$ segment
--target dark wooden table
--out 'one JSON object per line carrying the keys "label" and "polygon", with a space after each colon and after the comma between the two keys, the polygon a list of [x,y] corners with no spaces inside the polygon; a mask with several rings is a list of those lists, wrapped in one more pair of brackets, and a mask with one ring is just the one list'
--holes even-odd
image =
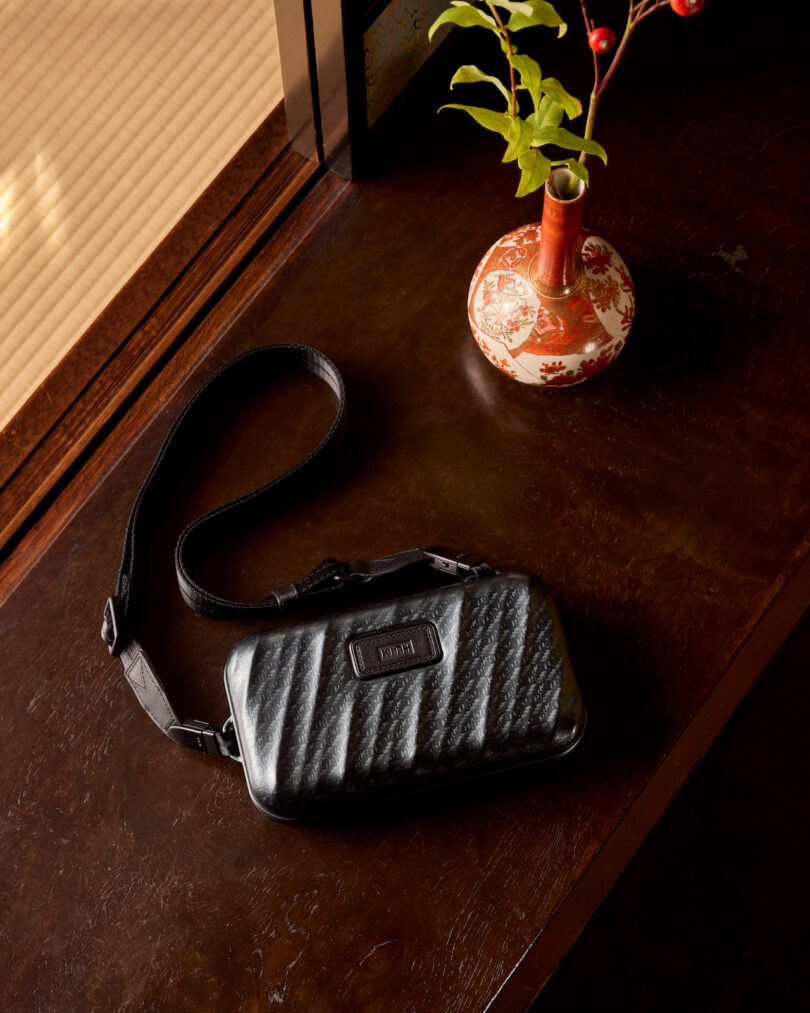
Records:
{"label": "dark wooden table", "polygon": [[[530,1002],[810,599],[808,476],[810,355],[806,351],[808,207],[801,181],[805,162],[807,71],[790,69],[799,43],[768,50],[747,71],[743,104],[738,79],[709,58],[725,29],[717,13],[694,43],[697,72],[659,80],[655,100],[641,86],[656,65],[654,46],[619,79],[602,119],[613,163],[596,181],[584,217],[620,248],[634,275],[640,309],[632,336],[617,363],[584,387],[545,391],[519,386],[489,366],[469,337],[464,310],[468,279],[487,245],[532,213],[510,196],[514,179],[497,165],[497,149],[459,118],[416,118],[391,131],[377,177],[352,186],[278,273],[269,274],[270,249],[260,250],[247,273],[199,325],[211,349],[141,435],[144,401],[132,405],[119,431],[120,460],[0,609],[3,893],[0,993],[4,1009],[481,1011],[522,1009]],[[247,797],[239,768],[168,744],[144,715],[98,637],[103,601],[112,590],[130,503],[167,427],[192,389],[232,354],[264,342],[306,341],[333,355],[348,379],[350,424],[337,464],[321,480],[207,561],[222,584],[239,593],[258,594],[299,575],[324,556],[367,557],[418,544],[444,543],[483,553],[498,566],[541,572],[557,597],[590,711],[589,733],[577,753],[560,765],[398,803],[335,825],[287,828],[261,817]],[[214,418],[178,478],[151,555],[154,594],[144,614],[145,640],[188,716],[225,719],[221,666],[231,643],[253,627],[211,623],[187,612],[172,582],[171,541],[183,518],[279,471],[310,446],[331,405],[316,381],[301,379],[246,396],[237,422]],[[177,384],[179,358],[154,381],[154,394]],[[761,731],[778,746],[778,728]]]}

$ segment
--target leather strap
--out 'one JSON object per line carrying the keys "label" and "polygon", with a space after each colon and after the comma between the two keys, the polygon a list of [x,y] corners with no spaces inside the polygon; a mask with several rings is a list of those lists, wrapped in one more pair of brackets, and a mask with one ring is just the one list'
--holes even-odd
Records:
{"label": "leather strap", "polygon": [[422,562],[441,571],[467,580],[492,571],[482,560],[441,548],[416,548],[378,559],[341,562],[330,557],[298,581],[278,588],[259,601],[243,601],[226,598],[202,586],[190,573],[190,560],[197,551],[221,537],[224,529],[241,527],[255,517],[266,514],[267,504],[298,478],[310,472],[339,442],[345,427],[345,386],[335,364],[321,352],[304,345],[280,344],[257,348],[230,361],[212,376],[190,400],[170,430],[136,498],[128,522],[115,594],[105,603],[102,638],[113,655],[121,658],[125,676],[145,711],[165,734],[186,746],[214,754],[237,757],[235,738],[228,724],[221,730],[204,721],[181,721],[152,662],[133,632],[135,603],[146,595],[141,583],[142,544],[148,537],[150,510],[158,506],[172,456],[183,435],[193,431],[197,419],[218,410],[229,387],[237,391],[258,375],[271,373],[274,377],[289,371],[304,369],[323,379],[335,394],[336,408],[330,427],[317,447],[309,455],[274,480],[197,518],[184,529],[175,547],[175,568],[179,589],[186,603],[198,614],[221,620],[269,617],[299,598],[386,576]]}

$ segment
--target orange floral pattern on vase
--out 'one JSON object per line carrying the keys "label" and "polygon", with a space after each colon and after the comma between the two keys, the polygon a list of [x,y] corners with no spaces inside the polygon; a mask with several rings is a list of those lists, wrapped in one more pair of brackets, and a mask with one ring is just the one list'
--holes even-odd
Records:
{"label": "orange floral pattern on vase", "polygon": [[471,282],[468,304],[469,318],[473,336],[484,355],[500,370],[523,383],[546,386],[565,386],[582,382],[604,369],[621,351],[631,327],[635,310],[635,297],[632,281],[624,263],[611,244],[581,228],[576,248],[582,275],[572,291],[560,296],[549,295],[535,280],[532,269],[538,254],[542,226],[533,223],[516,230],[496,242],[480,262]]}

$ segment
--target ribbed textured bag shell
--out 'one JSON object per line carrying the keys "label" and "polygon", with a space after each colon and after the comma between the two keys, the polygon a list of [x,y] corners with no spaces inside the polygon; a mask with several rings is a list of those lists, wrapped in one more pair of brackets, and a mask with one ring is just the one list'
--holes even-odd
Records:
{"label": "ribbed textured bag shell", "polygon": [[[264,813],[279,819],[293,819],[442,781],[561,755],[574,747],[584,729],[585,711],[553,603],[543,582],[526,574],[502,573],[352,611],[256,634],[241,640],[229,654],[224,680],[251,798]],[[431,622],[437,631],[443,657],[433,664],[366,679],[356,676],[348,647],[352,638],[413,622]]]}

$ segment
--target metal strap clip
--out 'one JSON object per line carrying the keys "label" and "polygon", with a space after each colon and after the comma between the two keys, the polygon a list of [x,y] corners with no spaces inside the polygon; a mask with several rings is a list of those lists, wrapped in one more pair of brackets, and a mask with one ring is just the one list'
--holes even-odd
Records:
{"label": "metal strap clip", "polygon": [[479,557],[473,554],[457,553],[444,547],[432,547],[423,549],[430,559],[430,565],[439,571],[457,577],[463,581],[478,578],[495,572],[492,567]]}
{"label": "metal strap clip", "polygon": [[121,636],[116,609],[116,599],[112,596],[107,599],[104,610],[101,632],[102,640],[107,644],[109,652],[113,656],[118,656],[121,648]]}
{"label": "metal strap clip", "polygon": [[166,734],[175,741],[187,747],[213,755],[222,755],[237,759],[239,755],[235,737],[227,722],[221,731],[204,721],[195,719],[187,721],[181,724],[175,724],[169,727]]}

